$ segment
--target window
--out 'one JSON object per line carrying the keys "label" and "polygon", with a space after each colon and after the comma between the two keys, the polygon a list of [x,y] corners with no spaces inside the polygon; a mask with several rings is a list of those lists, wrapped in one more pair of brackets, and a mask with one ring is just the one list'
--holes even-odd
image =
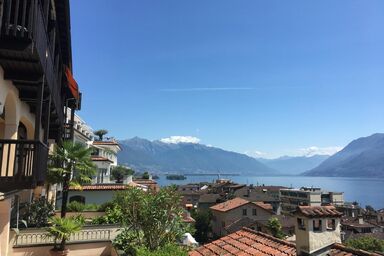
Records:
{"label": "window", "polygon": [[313,231],[321,231],[322,229],[322,220],[313,220]]}
{"label": "window", "polygon": [[243,209],[242,212],[243,210],[243,216],[246,216],[247,214],[247,209]]}
{"label": "window", "polygon": [[336,228],[336,223],[335,219],[328,219],[327,222],[327,230],[335,230]]}
{"label": "window", "polygon": [[257,209],[253,209],[252,211],[252,215],[255,216],[257,215]]}
{"label": "window", "polygon": [[298,229],[303,230],[305,230],[305,227],[304,220],[300,218],[297,218]]}

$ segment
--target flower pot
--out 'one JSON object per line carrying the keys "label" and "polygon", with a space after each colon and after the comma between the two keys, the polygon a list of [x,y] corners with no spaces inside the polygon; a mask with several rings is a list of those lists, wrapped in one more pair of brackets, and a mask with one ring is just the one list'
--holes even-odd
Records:
{"label": "flower pot", "polygon": [[69,249],[62,250],[52,249],[49,251],[51,256],[65,256],[69,254]]}

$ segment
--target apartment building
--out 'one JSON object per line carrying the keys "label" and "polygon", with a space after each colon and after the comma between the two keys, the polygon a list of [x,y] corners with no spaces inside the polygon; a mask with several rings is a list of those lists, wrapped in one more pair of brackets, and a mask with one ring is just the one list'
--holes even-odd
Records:
{"label": "apartment building", "polygon": [[228,234],[228,230],[230,230],[230,226],[234,223],[240,221],[241,219],[258,220],[267,220],[274,214],[272,210],[272,206],[261,202],[251,202],[241,198],[235,198],[225,202],[214,205],[210,209],[212,213],[212,231],[214,235],[219,237]]}
{"label": "apartment building", "polygon": [[325,191],[320,188],[307,187],[303,187],[299,189],[280,189],[280,199],[282,204],[281,206],[283,214],[288,214],[294,212],[297,208],[297,206],[310,206],[333,205],[343,205],[344,203],[343,192],[333,192]]}
{"label": "apartment building", "polygon": [[16,223],[20,205],[37,197],[46,196],[47,192],[44,187],[49,149],[63,138],[65,118],[64,108],[75,110],[80,107],[81,99],[77,84],[72,75],[71,37],[70,32],[69,0],[38,0],[34,1],[22,0],[17,1],[5,0],[0,2],[0,133],[0,256],[9,255],[10,245],[10,228]]}

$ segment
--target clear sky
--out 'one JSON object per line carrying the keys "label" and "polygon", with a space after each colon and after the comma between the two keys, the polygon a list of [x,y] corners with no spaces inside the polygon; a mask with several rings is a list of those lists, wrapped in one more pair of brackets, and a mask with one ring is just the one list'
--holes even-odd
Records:
{"label": "clear sky", "polygon": [[302,154],[310,147],[315,151],[328,152],[343,146],[356,138],[384,130],[384,1],[331,0],[327,1],[221,0],[71,0],[72,40],[74,75],[83,93],[83,107],[79,114],[95,129],[104,128],[110,130],[110,136],[122,139],[138,136],[152,140],[176,136],[191,136],[199,138],[201,143],[243,153],[258,154],[268,157]]}

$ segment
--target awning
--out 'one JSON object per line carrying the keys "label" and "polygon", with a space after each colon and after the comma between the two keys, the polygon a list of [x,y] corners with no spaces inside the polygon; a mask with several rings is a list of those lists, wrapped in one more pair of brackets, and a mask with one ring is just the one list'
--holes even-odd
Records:
{"label": "awning", "polygon": [[80,95],[78,85],[74,78],[73,77],[72,73],[68,67],[65,67],[65,72],[68,83],[68,86],[71,93],[74,99],[75,98],[78,102],[80,98]]}

